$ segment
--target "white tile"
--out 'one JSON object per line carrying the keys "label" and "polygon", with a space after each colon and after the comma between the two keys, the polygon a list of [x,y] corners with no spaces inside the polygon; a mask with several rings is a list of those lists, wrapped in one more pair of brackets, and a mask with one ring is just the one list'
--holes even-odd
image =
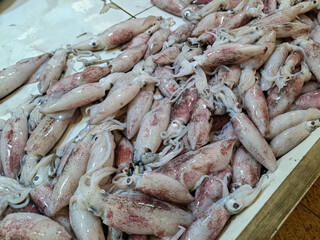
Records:
{"label": "white tile", "polygon": [[122,8],[130,14],[134,16],[149,8],[153,6],[150,0],[137,0],[131,1],[133,0],[113,0],[113,2]]}
{"label": "white tile", "polygon": [[145,11],[140,14],[139,14],[135,17],[146,17],[150,15],[158,16],[162,16],[164,18],[173,18],[174,22],[175,20],[175,24],[176,25],[172,26],[171,30],[173,30],[175,29],[182,24],[185,23],[181,17],[178,17],[174,15],[164,11],[161,9],[155,6],[154,6],[149,9]]}
{"label": "white tile", "polygon": [[[2,55],[0,59],[0,69],[16,63],[20,59],[55,50],[60,47],[64,47],[68,44],[73,44],[86,39],[91,35],[100,33],[112,25],[130,18],[130,15],[119,9],[110,9],[106,14],[100,14],[103,4],[100,0],[63,0],[57,1],[21,0],[17,0],[0,14],[0,24],[1,40],[0,47]],[[1,7],[10,0],[0,2]],[[86,32],[89,33],[77,39],[79,35]]]}

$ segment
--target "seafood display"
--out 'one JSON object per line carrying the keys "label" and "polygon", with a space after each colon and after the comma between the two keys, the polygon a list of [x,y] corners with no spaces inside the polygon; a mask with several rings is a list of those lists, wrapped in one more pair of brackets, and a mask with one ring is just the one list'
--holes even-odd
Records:
{"label": "seafood display", "polygon": [[[320,27],[320,0],[297,1],[223,0],[204,1],[170,0],[151,0],[155,6],[184,20],[180,26],[171,18],[160,16],[134,17],[118,23],[75,44],[65,43],[65,47],[36,56],[29,56],[0,71],[0,108],[26,86],[36,85],[33,92],[25,94],[20,106],[6,109],[6,115],[0,116],[0,239],[77,239],[81,240],[132,239],[212,240],[217,238],[231,219],[255,202],[268,186],[270,177],[278,171],[279,159],[308,138],[320,125],[320,45],[317,32]],[[104,1],[104,11],[121,8],[113,1]],[[111,52],[111,58],[104,57]]]}

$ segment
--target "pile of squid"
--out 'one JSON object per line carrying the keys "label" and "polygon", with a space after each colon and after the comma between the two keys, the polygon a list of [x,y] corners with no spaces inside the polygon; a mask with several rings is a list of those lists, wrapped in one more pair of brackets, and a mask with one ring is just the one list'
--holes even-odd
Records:
{"label": "pile of squid", "polygon": [[[22,85],[38,82],[38,94],[27,96],[23,104],[11,111],[11,118],[0,121],[0,156],[1,162],[0,191],[0,239],[140,239],[216,239],[230,218],[254,202],[266,185],[268,175],[278,169],[277,160],[306,139],[320,124],[320,26],[319,1],[235,0],[192,1],[176,0],[152,1],[155,5],[186,20],[172,32],[173,20],[160,17],[133,18],[117,24],[90,39],[35,57],[22,60],[0,71],[0,100],[10,96]],[[71,74],[67,66],[74,57],[84,65],[80,72]],[[123,51],[113,59],[101,59],[100,52],[119,48]],[[68,141],[62,141],[66,134],[80,122],[85,123]]]}

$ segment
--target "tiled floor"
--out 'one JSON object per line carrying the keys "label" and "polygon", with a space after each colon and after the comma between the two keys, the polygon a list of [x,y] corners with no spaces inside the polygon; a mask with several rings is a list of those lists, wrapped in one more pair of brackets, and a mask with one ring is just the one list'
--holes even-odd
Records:
{"label": "tiled floor", "polygon": [[303,240],[301,239],[310,240],[316,240],[320,239],[320,177],[317,180],[310,189],[301,201],[293,211],[281,227],[272,240]]}

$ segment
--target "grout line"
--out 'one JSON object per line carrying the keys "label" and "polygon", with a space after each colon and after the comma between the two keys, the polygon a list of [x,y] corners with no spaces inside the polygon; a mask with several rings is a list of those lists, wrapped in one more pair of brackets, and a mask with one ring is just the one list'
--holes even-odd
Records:
{"label": "grout line", "polygon": [[113,2],[112,3],[118,7],[118,8],[126,13],[132,17],[135,18],[135,16],[131,14],[120,6]]}
{"label": "grout line", "polygon": [[140,12],[134,15],[135,16],[136,16],[152,8],[153,7],[155,6],[153,4],[152,6],[147,8]]}

